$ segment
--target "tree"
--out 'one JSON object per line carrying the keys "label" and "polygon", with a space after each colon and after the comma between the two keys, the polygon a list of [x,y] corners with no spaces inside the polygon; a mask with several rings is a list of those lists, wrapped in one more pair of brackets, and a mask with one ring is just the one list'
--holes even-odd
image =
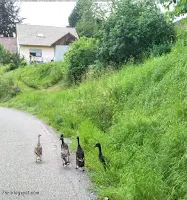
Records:
{"label": "tree", "polygon": [[92,37],[96,36],[95,35],[96,30],[98,30],[98,27],[99,23],[97,23],[97,21],[94,15],[94,11],[93,13],[94,7],[93,0],[79,0],[77,4],[78,6],[78,11],[80,18],[76,26],[76,28],[78,32],[79,36]]}
{"label": "tree", "polygon": [[160,11],[157,7],[156,4],[148,0],[142,1],[122,0],[118,5],[115,12],[109,17],[104,25],[104,28],[99,37],[100,41],[99,46],[99,59],[107,63],[112,62],[118,64],[125,61],[132,57],[138,59],[144,51],[146,51],[151,48],[153,44],[157,45],[162,44],[168,41],[174,40],[175,34],[172,24],[166,23],[164,15]]}
{"label": "tree", "polygon": [[77,32],[80,37],[84,36],[87,37],[96,37],[96,34],[97,36],[99,30],[101,29],[106,13],[98,4],[99,3],[94,2],[94,0],[78,0],[76,5],[68,19],[69,21],[69,25],[72,27],[76,27]]}
{"label": "tree", "polygon": [[76,5],[73,10],[69,17],[68,18],[69,26],[71,27],[75,27],[78,22],[80,18],[78,11],[78,6]]}
{"label": "tree", "polygon": [[16,4],[16,0],[0,0],[0,35],[3,35],[5,37],[13,37],[15,32],[16,32],[16,24],[22,22],[23,18],[21,18],[19,17],[19,13],[20,7],[19,9],[17,2]]}
{"label": "tree", "polygon": [[[160,3],[164,5],[168,10],[172,16],[178,16],[182,14],[187,13],[187,0],[160,0]],[[171,11],[171,6],[174,7],[174,10]]]}

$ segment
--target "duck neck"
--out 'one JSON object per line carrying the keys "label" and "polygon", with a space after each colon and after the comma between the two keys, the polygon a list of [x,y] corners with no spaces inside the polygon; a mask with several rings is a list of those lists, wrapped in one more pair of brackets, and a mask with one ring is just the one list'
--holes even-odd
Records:
{"label": "duck neck", "polygon": [[63,137],[61,138],[62,144],[63,146],[64,143],[64,138]]}
{"label": "duck neck", "polygon": [[80,144],[79,137],[77,137],[78,146],[80,146]]}
{"label": "duck neck", "polygon": [[40,136],[38,136],[38,146],[40,146]]}
{"label": "duck neck", "polygon": [[98,147],[99,151],[99,155],[102,155],[102,151],[101,146]]}

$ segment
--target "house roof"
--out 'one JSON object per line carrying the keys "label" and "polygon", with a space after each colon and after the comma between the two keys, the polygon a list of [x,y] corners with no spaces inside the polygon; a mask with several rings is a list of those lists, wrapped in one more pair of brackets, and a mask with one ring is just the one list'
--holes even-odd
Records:
{"label": "house roof", "polygon": [[43,46],[51,46],[58,40],[69,33],[77,38],[78,38],[78,35],[75,29],[76,28],[59,27],[47,26],[35,25],[17,24],[16,28],[18,40],[19,45],[24,45]]}
{"label": "house roof", "polygon": [[13,37],[0,37],[0,45],[2,45],[5,49],[10,51],[14,53],[18,52],[17,51],[17,39]]}

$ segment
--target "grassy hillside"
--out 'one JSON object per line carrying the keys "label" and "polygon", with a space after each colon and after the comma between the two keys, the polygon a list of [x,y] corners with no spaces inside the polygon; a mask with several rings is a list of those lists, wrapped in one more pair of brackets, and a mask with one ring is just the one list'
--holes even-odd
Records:
{"label": "grassy hillside", "polygon": [[64,74],[63,69],[62,62],[51,62],[51,63],[36,65],[31,65],[27,67],[23,68],[17,70],[17,78],[23,82],[26,85],[32,88],[38,89],[47,88],[52,86],[62,80]]}
{"label": "grassy hillside", "polygon": [[[72,148],[76,147],[75,135],[79,135],[86,155],[86,164],[92,171],[91,176],[100,197],[108,196],[113,200],[126,200],[175,199],[187,199],[187,184],[186,180],[187,172],[187,45],[184,41],[178,43],[173,49],[171,53],[157,58],[151,59],[141,65],[132,65],[126,66],[119,72],[104,76],[98,80],[87,81],[83,83],[78,87],[67,89],[63,91],[34,91],[24,92],[11,100],[5,105],[28,111],[38,116],[46,121],[58,130],[64,133],[66,137],[71,136],[74,142]],[[98,150],[92,147],[98,140],[103,148],[103,153],[109,162],[110,168],[105,172],[98,160]]]}

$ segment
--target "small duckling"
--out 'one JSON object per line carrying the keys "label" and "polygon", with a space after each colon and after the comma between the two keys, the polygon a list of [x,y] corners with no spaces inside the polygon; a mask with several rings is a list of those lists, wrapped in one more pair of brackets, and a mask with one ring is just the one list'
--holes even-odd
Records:
{"label": "small duckling", "polygon": [[69,158],[70,154],[68,145],[64,142],[64,137],[62,133],[60,139],[62,141],[61,148],[61,156],[63,164],[63,166],[66,166],[70,164]]}

